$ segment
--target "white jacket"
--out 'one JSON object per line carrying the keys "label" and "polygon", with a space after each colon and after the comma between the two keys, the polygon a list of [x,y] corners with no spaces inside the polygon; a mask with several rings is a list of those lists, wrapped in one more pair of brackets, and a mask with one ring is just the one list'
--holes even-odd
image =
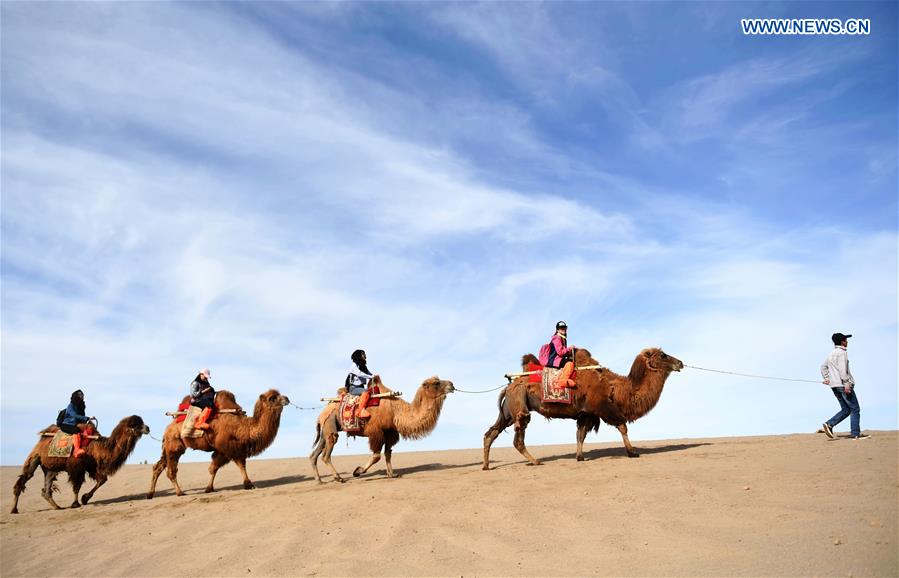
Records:
{"label": "white jacket", "polygon": [[848,356],[846,348],[842,346],[836,346],[832,352],[827,357],[821,367],[821,373],[824,379],[830,381],[829,387],[834,388],[841,388],[847,386],[854,387],[855,383],[849,368]]}

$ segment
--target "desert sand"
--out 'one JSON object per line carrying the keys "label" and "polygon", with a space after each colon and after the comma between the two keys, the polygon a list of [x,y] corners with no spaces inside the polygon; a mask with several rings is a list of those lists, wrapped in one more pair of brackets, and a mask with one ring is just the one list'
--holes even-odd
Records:
{"label": "desert sand", "polygon": [[[20,500],[20,515],[8,514],[17,467],[2,467],[2,576],[114,576],[451,575],[786,576],[899,576],[899,542],[897,538],[897,431],[886,431],[865,440],[827,440],[822,434],[636,442],[643,456],[628,460],[620,443],[590,445],[587,462],[573,460],[574,445],[531,447],[544,466],[528,467],[513,448],[494,448],[492,471],[481,471],[481,449],[428,452],[407,451],[411,443],[400,444],[393,461],[401,478],[387,479],[381,462],[367,476],[339,483],[315,484],[307,458],[250,461],[248,469],[258,489],[243,491],[235,465],[220,470],[216,493],[204,494],[206,463],[183,464],[178,475],[187,495],[177,498],[163,476],[156,499],[145,500],[151,465],[127,465],[98,492],[91,504],[76,510],[52,511],[40,495],[42,475],[37,473]],[[338,471],[348,474],[365,460],[362,456],[336,457]],[[72,494],[63,474],[58,502],[69,505]]]}

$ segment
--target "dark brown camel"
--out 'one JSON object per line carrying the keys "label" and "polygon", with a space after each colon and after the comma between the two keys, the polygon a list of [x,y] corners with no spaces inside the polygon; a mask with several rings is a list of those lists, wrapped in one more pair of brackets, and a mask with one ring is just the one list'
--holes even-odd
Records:
{"label": "dark brown camel", "polygon": [[[511,425],[515,426],[514,446],[533,466],[541,463],[528,452],[524,441],[526,428],[530,420],[530,410],[549,418],[573,419],[577,421],[577,461],[583,461],[583,444],[589,429],[598,430],[601,420],[615,427],[621,433],[628,457],[640,456],[628,440],[627,425],[645,415],[656,406],[667,378],[673,372],[680,371],[684,366],[682,362],[657,348],[647,348],[637,355],[627,376],[621,376],[605,368],[578,371],[572,404],[542,403],[541,383],[530,383],[527,376],[519,377],[501,391],[498,399],[499,417],[484,435],[484,456],[483,469],[489,469],[489,457],[490,447],[499,434]],[[598,365],[587,350],[577,349],[576,354],[576,366]],[[522,359],[522,366],[538,361],[531,353]]]}
{"label": "dark brown camel", "polygon": [[[132,415],[121,420],[108,437],[101,436],[85,447],[85,454],[78,458],[71,457],[63,458],[47,456],[49,445],[53,438],[46,436],[42,436],[30,453],[14,486],[14,501],[11,513],[16,515],[19,497],[36,470],[40,466],[44,474],[44,486],[41,494],[54,509],[62,509],[54,500],[52,494],[56,489],[55,480],[60,472],[67,472],[75,497],[71,507],[76,508],[82,504],[86,505],[98,489],[115,473],[120,469],[134,449],[138,440],[150,431],[140,416]],[[96,481],[95,486],[79,500],[79,493],[87,474]],[[58,432],[58,427],[54,425],[46,428],[41,432],[54,433]]]}

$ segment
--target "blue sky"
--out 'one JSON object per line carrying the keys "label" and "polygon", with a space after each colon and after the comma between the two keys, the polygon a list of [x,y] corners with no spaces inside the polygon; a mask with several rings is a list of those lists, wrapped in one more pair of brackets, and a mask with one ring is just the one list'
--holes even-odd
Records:
{"label": "blue sky", "polygon": [[[4,3],[2,8],[2,464],[21,463],[40,428],[51,421],[76,387],[86,390],[88,408],[107,430],[124,415],[141,414],[158,436],[199,367],[212,367],[214,385],[233,390],[246,407],[265,389],[275,386],[300,405],[313,405],[341,384],[353,349],[364,348],[387,384],[410,393],[433,373],[471,390],[497,386],[522,356],[547,341],[558,318],[569,322],[571,341],[621,373],[643,347],[660,346],[690,365],[814,380],[835,331],[854,333],[850,351],[865,428],[897,428],[897,7],[895,3],[168,3]],[[834,413],[837,405],[824,385],[763,381],[688,371],[672,376],[657,408],[631,427],[632,440],[809,432]],[[477,446],[495,416],[495,394],[450,397],[436,431],[426,440],[401,443],[400,451]],[[871,18],[870,36],[743,36],[738,20],[749,17]],[[313,438],[314,413],[287,408],[269,457],[306,456]],[[574,423],[532,421],[529,443],[574,443]],[[156,460],[159,444],[147,438],[132,459]],[[617,432],[604,426],[589,441],[619,441]],[[341,453],[365,453],[365,442],[352,440]]]}

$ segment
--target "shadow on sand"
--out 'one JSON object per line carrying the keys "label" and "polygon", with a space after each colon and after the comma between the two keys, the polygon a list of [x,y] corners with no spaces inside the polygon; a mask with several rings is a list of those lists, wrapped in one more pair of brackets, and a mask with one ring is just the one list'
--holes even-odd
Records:
{"label": "shadow on sand", "polygon": [[[272,479],[256,480],[252,481],[257,489],[261,489],[291,484],[314,479],[310,476],[298,475],[290,475]],[[136,500],[146,500],[146,492],[112,498],[92,500],[89,505],[97,505],[121,503]],[[207,495],[212,496],[222,491],[230,491],[243,490],[243,484],[239,483],[227,486],[216,487],[216,492],[209,494],[204,494],[205,486],[197,489],[192,489],[183,488],[185,492],[185,497]],[[164,489],[158,489],[155,494],[156,498],[175,495],[174,488],[168,488]]]}
{"label": "shadow on sand", "polygon": [[[430,463],[407,467],[397,467],[394,464],[394,472],[398,478],[421,472],[426,472],[457,469],[480,466],[481,462],[470,462],[472,463],[457,464]],[[386,468],[381,468],[362,475],[358,480],[388,479],[386,473]],[[351,475],[349,479],[353,479]],[[382,464],[377,464],[376,467]]]}
{"label": "shadow on sand", "polygon": [[[640,455],[644,455],[681,451],[712,444],[707,442],[697,443],[673,444],[654,447],[634,447]],[[616,447],[600,448],[587,451],[584,452],[585,461],[595,460],[601,458],[615,458],[628,459],[625,451],[623,445]],[[541,462],[546,463],[561,460],[576,460],[576,452],[568,453],[542,457],[537,457]],[[512,461],[514,462],[499,463],[495,465],[491,464],[491,469],[495,469],[524,464],[528,463],[525,461]]]}

